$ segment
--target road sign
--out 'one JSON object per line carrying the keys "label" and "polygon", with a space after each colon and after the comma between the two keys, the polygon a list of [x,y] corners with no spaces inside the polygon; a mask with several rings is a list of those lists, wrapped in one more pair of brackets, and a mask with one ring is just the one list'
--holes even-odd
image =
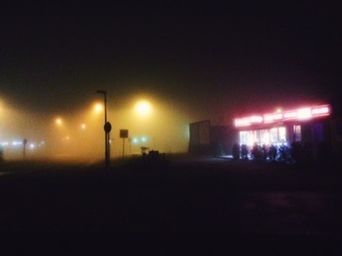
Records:
{"label": "road sign", "polygon": [[106,122],[104,126],[104,129],[106,133],[109,133],[111,131],[112,127],[110,122]]}
{"label": "road sign", "polygon": [[128,129],[120,129],[120,135],[119,133],[120,137],[121,138],[128,138]]}

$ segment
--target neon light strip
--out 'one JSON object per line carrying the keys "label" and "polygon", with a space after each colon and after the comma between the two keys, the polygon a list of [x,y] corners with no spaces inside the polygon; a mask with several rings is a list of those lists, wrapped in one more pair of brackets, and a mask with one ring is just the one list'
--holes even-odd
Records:
{"label": "neon light strip", "polygon": [[272,113],[261,115],[255,115],[249,116],[242,118],[238,118],[234,119],[234,125],[237,127],[246,127],[250,126],[254,124],[268,124],[281,121],[286,121],[295,120],[300,121],[309,120],[313,118],[327,116],[331,115],[331,109],[329,105],[319,105],[321,106],[305,107],[287,111],[281,112]]}

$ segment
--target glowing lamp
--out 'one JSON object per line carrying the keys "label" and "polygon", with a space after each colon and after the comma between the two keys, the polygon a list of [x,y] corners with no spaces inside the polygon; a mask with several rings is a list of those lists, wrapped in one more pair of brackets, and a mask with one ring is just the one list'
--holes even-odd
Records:
{"label": "glowing lamp", "polygon": [[97,113],[101,113],[104,109],[104,108],[103,104],[99,103],[95,103],[93,109],[94,112]]}
{"label": "glowing lamp", "polygon": [[61,118],[56,118],[55,120],[55,124],[59,126],[60,126],[64,123],[63,122]]}
{"label": "glowing lamp", "polygon": [[144,100],[137,102],[135,106],[135,110],[137,114],[141,117],[145,117],[151,114],[152,110],[152,106],[151,106],[150,102],[146,101],[147,100]]}

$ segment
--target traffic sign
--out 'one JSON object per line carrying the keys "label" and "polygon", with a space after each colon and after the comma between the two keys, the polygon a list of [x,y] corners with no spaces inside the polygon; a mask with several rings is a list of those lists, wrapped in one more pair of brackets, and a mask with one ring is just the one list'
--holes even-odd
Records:
{"label": "traffic sign", "polygon": [[128,138],[128,129],[120,129],[120,135],[119,133],[120,138]]}
{"label": "traffic sign", "polygon": [[112,127],[110,122],[106,122],[104,126],[104,129],[106,133],[112,132],[111,131]]}

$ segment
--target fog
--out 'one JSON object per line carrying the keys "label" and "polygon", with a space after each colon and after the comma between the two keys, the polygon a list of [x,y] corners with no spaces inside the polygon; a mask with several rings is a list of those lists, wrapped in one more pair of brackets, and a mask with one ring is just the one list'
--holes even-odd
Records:
{"label": "fog", "polygon": [[[2,100],[0,104],[0,146],[3,153],[4,159],[24,159],[23,140],[27,139],[25,154],[25,159],[74,160],[89,162],[99,161],[104,156],[104,133],[103,129],[104,117],[103,100],[99,97],[94,97],[89,99],[89,104],[80,107],[76,106],[65,113],[34,113],[18,105],[12,105],[8,102]],[[175,153],[187,151],[188,143],[188,128],[189,118],[175,105],[168,101],[149,95],[140,94],[114,101],[108,98],[108,121],[112,123],[111,140],[111,157],[114,158],[123,156],[123,140],[119,136],[119,129],[128,129],[130,135],[125,141],[124,150],[125,156],[141,154],[141,146],[147,147],[151,150],[157,150],[163,153]],[[139,110],[137,106],[138,102],[144,102],[148,104],[148,109]]]}

